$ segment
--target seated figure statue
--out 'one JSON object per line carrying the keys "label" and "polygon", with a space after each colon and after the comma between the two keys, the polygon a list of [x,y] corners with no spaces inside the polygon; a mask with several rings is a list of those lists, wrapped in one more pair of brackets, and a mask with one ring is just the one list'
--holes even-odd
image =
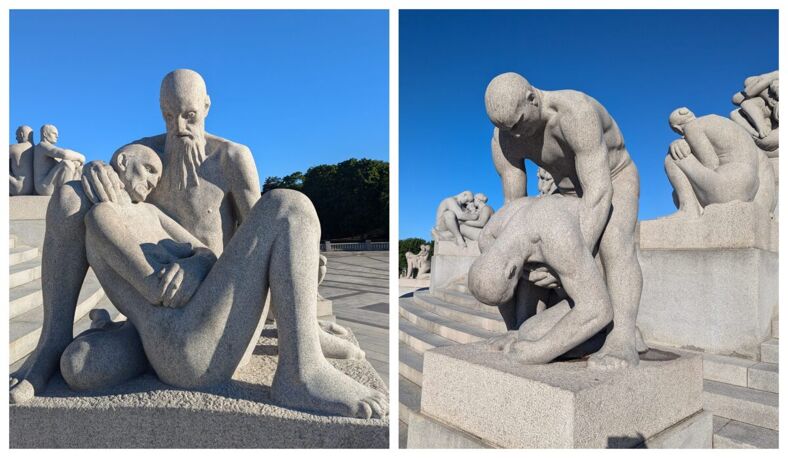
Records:
{"label": "seated figure statue", "polygon": [[[602,332],[613,320],[614,311],[605,281],[592,254],[585,245],[580,223],[581,200],[576,197],[557,194],[538,197],[522,197],[511,201],[496,213],[482,232],[479,242],[481,254],[471,266],[468,276],[468,288],[480,302],[498,307],[510,331],[489,341],[493,349],[502,350],[517,361],[528,364],[542,364],[550,362]],[[590,368],[608,369],[628,367],[628,361],[622,360],[613,365],[593,355],[588,362]],[[542,283],[542,273],[549,270],[552,274],[548,283]],[[636,335],[633,328],[627,336],[636,347]],[[565,298],[569,298],[574,306],[569,306]]]}
{"label": "seated figure statue", "polygon": [[460,226],[461,222],[478,219],[479,213],[472,212],[467,207],[474,199],[472,192],[467,190],[455,196],[452,196],[442,200],[436,212],[435,226],[433,230],[433,236],[435,240],[454,240],[457,245],[463,247],[468,247],[465,238],[461,232]]}
{"label": "seated figure statue", "polygon": [[466,207],[475,217],[471,219],[461,221],[460,226],[460,232],[466,240],[478,240],[481,231],[493,215],[494,210],[491,206],[487,205],[488,197],[482,193],[476,193],[473,200]]}
{"label": "seated figure statue", "polygon": [[51,196],[55,189],[69,181],[81,179],[82,167],[85,162],[85,156],[75,151],[55,146],[59,134],[55,125],[47,124],[40,129],[41,141],[34,147],[34,181],[37,194],[45,196]]}
{"label": "seated figure statue", "polygon": [[732,102],[739,107],[731,112],[730,118],[745,129],[753,138],[756,144],[770,157],[776,157],[779,153],[779,70],[765,74],[748,77],[744,83],[744,90],[733,95]]}
{"label": "seated figure statue", "polygon": [[430,270],[430,263],[429,259],[430,245],[426,244],[421,244],[419,253],[406,252],[405,255],[407,266],[405,278],[423,278]]}
{"label": "seated figure statue", "polygon": [[674,199],[679,210],[668,217],[689,216],[699,216],[707,205],[735,201],[754,202],[770,213],[774,210],[776,199],[774,174],[766,156],[755,144],[749,134],[737,124],[729,119],[715,115],[709,115],[698,118],[687,108],[679,108],[672,112],[669,119],[670,127],[683,137],[671,143],[665,162],[665,170],[674,189]]}
{"label": "seated figure statue", "polygon": [[16,131],[17,144],[11,144],[9,149],[10,163],[9,190],[11,196],[35,194],[33,170],[33,130],[28,126],[24,125],[18,127]]}
{"label": "seated figure statue", "polygon": [[[137,149],[125,150],[129,164],[116,169],[97,160],[86,165],[81,183],[73,181],[55,189],[47,211],[47,224],[42,257],[43,326],[36,350],[10,378],[10,403],[21,404],[43,391],[59,367],[74,386],[106,386],[100,376],[146,359],[163,381],[183,387],[203,386],[228,379],[254,336],[268,290],[277,312],[278,364],[270,394],[278,405],[328,414],[370,418],[386,414],[387,405],[382,394],[370,390],[333,367],[322,354],[337,342],[321,330],[316,318],[320,224],[311,202],[302,193],[278,189],[261,196],[258,174],[251,152],[246,146],[205,132],[205,123],[211,104],[203,78],[194,71],[182,69],[168,73],[161,83],[160,106],[167,132],[132,142],[154,150],[164,170],[133,157],[148,157]],[[90,261],[113,303],[130,319],[118,329],[99,329],[74,341],[72,332],[76,303]],[[122,371],[107,379],[116,384],[133,374]],[[169,323],[169,333],[159,325]]]}

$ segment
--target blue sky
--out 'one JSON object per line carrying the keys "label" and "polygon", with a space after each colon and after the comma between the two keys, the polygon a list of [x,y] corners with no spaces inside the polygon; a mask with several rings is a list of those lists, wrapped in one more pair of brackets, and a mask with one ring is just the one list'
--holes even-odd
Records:
{"label": "blue sky", "polygon": [[[677,137],[666,121],[671,110],[686,105],[699,116],[714,113],[727,116],[733,107],[730,100],[747,76],[773,71],[778,65],[778,14],[774,11],[402,11],[399,18],[400,116],[400,238],[417,237],[429,239],[436,208],[441,199],[466,189],[487,194],[496,209],[503,204],[501,185],[490,158],[490,140],[493,128],[486,115],[483,96],[487,84],[495,75],[512,70],[523,75],[535,86],[544,90],[575,89],[588,93],[602,103],[618,123],[641,176],[640,219],[650,219],[675,211],[663,163],[669,143]],[[528,195],[536,194],[535,166],[529,165]]]}
{"label": "blue sky", "polygon": [[249,146],[254,153],[261,182],[268,176],[281,176],[322,163],[336,163],[352,157],[389,160],[389,121],[388,12],[379,11],[11,11],[10,18],[10,133],[12,140],[16,126],[27,123],[37,131],[45,123],[55,124],[60,132],[59,145],[85,153],[88,158],[108,160],[117,147],[138,138],[165,132],[158,101],[160,79],[175,68],[192,68],[204,76],[213,103],[206,124],[207,131]]}

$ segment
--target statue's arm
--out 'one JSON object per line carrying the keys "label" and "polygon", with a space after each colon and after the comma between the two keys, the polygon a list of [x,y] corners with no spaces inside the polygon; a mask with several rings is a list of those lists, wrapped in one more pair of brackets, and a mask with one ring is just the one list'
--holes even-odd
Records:
{"label": "statue's arm", "polygon": [[758,95],[764,90],[768,88],[772,82],[779,77],[779,71],[775,71],[761,75],[754,80],[750,85],[746,85],[744,93],[747,97],[753,97]]}
{"label": "statue's arm", "polygon": [[613,190],[608,159],[608,151],[604,138],[604,131],[598,114],[594,109],[580,109],[571,115],[566,116],[559,122],[563,138],[570,150],[575,152],[576,173],[583,192],[580,209],[580,229],[586,246],[591,252],[600,238],[609,217],[612,201]]}
{"label": "statue's arm", "polygon": [[524,159],[515,157],[514,151],[510,151],[512,148],[500,140],[501,134],[498,128],[495,128],[491,142],[492,156],[494,165],[501,179],[502,183],[505,202],[527,195],[527,180]]}
{"label": "statue's arm", "polygon": [[216,255],[197,238],[195,237],[174,220],[163,212],[157,207],[150,205],[155,211],[163,228],[174,241],[185,244],[190,244],[194,251],[194,256],[199,257],[208,263],[210,268],[217,259]]}
{"label": "statue's arm", "polygon": [[698,161],[706,167],[714,170],[719,164],[719,159],[712,144],[708,138],[705,132],[701,127],[698,121],[697,121],[686,126],[684,132],[684,137]]}
{"label": "statue's arm", "polygon": [[49,145],[43,149],[44,153],[48,156],[56,159],[76,161],[81,163],[85,163],[85,156],[75,151],[69,149],[61,148],[53,145]]}
{"label": "statue's arm", "polygon": [[768,157],[772,158],[778,156],[779,136],[779,128],[774,128],[766,137],[762,138],[754,138],[755,143],[763,150]]}
{"label": "statue's arm", "polygon": [[246,146],[240,145],[235,145],[229,149],[225,159],[225,166],[226,174],[229,178],[230,188],[230,193],[239,222],[243,223],[252,208],[257,202],[261,195],[261,190],[259,178],[253,156],[250,150]]}
{"label": "statue's arm", "polygon": [[158,305],[162,302],[159,292],[159,278],[153,267],[148,262],[141,248],[142,241],[138,240],[134,232],[128,230],[122,222],[125,217],[114,204],[105,203],[95,206],[87,215],[85,219],[86,229],[93,239],[105,262],[109,264],[110,268],[127,281],[151,304]]}
{"label": "statue's arm", "polygon": [[474,220],[464,222],[466,226],[481,228],[487,224],[491,217],[493,213],[486,207],[483,211],[478,214],[478,218]]}

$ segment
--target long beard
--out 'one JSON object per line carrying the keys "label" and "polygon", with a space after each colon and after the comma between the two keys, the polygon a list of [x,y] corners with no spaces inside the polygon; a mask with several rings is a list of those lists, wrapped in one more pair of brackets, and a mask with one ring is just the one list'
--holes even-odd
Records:
{"label": "long beard", "polygon": [[181,137],[174,135],[168,134],[165,143],[165,152],[167,159],[167,164],[164,170],[164,174],[167,180],[171,184],[177,189],[185,189],[196,186],[200,184],[198,169],[204,161],[206,157],[206,142],[204,133],[200,132],[195,138]]}

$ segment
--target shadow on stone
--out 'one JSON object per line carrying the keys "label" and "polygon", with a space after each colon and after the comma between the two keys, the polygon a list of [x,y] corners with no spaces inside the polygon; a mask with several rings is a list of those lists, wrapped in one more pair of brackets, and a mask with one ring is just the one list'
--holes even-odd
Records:
{"label": "shadow on stone", "polygon": [[645,448],[645,442],[646,438],[639,432],[636,436],[612,436],[608,437],[607,448],[631,448],[637,446],[640,448]]}

